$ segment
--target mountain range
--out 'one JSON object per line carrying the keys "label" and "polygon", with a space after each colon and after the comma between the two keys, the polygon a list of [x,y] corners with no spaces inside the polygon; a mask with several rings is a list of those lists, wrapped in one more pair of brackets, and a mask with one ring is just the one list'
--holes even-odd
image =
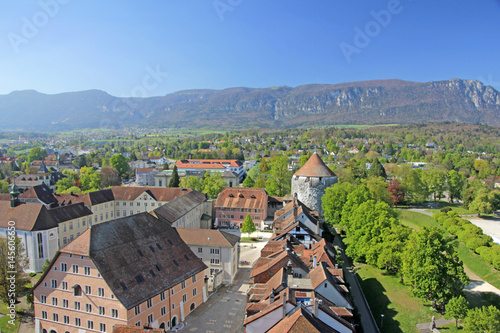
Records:
{"label": "mountain range", "polygon": [[294,88],[286,86],[263,88],[249,88],[241,87],[218,90],[185,90],[161,96],[145,98],[122,98],[112,96],[103,91],[95,90],[48,95],[31,90],[13,92],[6,95],[0,95],[0,130],[57,131],[99,127],[120,128],[137,126],[146,127],[177,127],[214,129],[267,128],[279,128],[349,124],[369,125],[378,124],[396,124],[446,121],[500,126],[500,93],[492,87],[475,80],[452,79],[443,81],[415,82],[392,79],[330,84],[314,84],[302,85]]}

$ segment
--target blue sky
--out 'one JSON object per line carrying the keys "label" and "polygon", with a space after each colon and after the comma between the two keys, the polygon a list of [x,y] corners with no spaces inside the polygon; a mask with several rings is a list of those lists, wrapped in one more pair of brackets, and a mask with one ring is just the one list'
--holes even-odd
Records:
{"label": "blue sky", "polygon": [[0,1],[0,95],[16,90],[34,89],[46,93],[100,89],[116,96],[157,96],[181,90],[202,88],[219,89],[238,86],[263,87],[286,85],[291,86],[313,83],[328,83],[395,78],[421,82],[454,78],[478,79],[500,90],[500,0],[438,0],[311,0],[266,1],[262,0],[215,0],[141,1],[49,0],[31,1]]}

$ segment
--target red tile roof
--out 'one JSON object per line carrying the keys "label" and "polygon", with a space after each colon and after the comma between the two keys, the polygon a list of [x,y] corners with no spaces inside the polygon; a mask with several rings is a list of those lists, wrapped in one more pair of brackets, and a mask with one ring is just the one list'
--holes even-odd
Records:
{"label": "red tile roof", "polygon": [[228,247],[232,247],[239,241],[240,237],[221,231],[217,230],[203,229],[181,228],[175,228],[185,243],[189,245],[213,246]]}
{"label": "red tile roof", "polygon": [[316,177],[334,177],[336,176],[324,163],[317,153],[313,153],[309,159],[293,176]]}
{"label": "red tile roof", "polygon": [[268,195],[264,189],[254,188],[234,188],[226,187],[218,196],[214,207],[235,208],[266,209],[268,202]]}

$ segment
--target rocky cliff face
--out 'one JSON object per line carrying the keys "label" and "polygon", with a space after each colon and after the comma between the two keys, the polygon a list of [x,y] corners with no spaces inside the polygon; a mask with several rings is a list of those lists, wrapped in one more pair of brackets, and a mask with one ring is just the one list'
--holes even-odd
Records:
{"label": "rocky cliff face", "polygon": [[379,124],[450,121],[487,124],[500,127],[500,98],[498,90],[474,80],[450,79],[452,80],[421,83],[398,80],[381,80],[345,83],[332,85],[313,84],[296,87],[247,88],[232,88],[221,90],[196,90],[182,91],[164,96],[141,99],[135,98],[117,98],[100,91],[90,91],[50,95],[46,95],[31,91],[16,92],[0,96],[0,129],[57,130],[92,127],[155,126],[175,126],[217,128],[282,127],[346,124]]}

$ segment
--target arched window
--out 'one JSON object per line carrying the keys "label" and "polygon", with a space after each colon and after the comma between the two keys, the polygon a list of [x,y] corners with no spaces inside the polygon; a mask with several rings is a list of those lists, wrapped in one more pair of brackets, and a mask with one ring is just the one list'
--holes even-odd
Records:
{"label": "arched window", "polygon": [[78,297],[82,297],[82,290],[81,286],[77,284],[78,285],[73,286],[73,288],[74,296]]}
{"label": "arched window", "polygon": [[44,257],[43,248],[43,244],[42,233],[38,233],[37,236],[37,240],[38,254],[38,258],[42,258]]}
{"label": "arched window", "polygon": [[190,306],[190,311],[193,311],[194,310],[196,306],[195,303],[192,303]]}

